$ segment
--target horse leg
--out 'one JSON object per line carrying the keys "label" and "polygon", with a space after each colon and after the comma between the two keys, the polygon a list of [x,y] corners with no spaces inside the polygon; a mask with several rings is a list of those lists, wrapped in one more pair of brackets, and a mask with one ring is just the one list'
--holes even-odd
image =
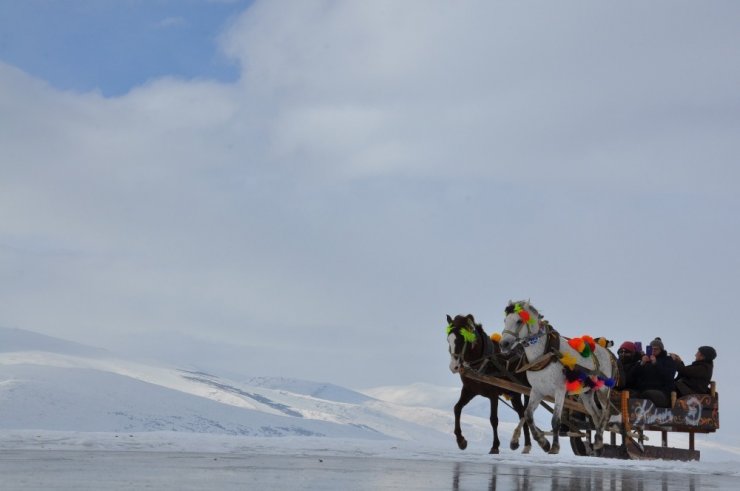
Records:
{"label": "horse leg", "polygon": [[552,419],[551,421],[553,434],[552,444],[549,453],[552,454],[558,454],[560,449],[559,442],[559,432],[560,428],[562,411],[566,394],[565,387],[562,388],[555,391],[554,398],[554,405]]}
{"label": "horse leg", "polygon": [[581,395],[580,399],[584,406],[588,414],[591,418],[595,429],[595,433],[594,442],[589,453],[592,454],[603,447],[603,433],[599,431],[600,426],[602,423],[602,415],[600,410],[596,405],[594,399],[594,393],[590,391]]}
{"label": "horse leg", "polygon": [[454,406],[455,423],[454,434],[455,434],[458,447],[463,451],[467,446],[467,442],[463,435],[462,435],[460,423],[460,418],[463,407],[469,403],[475,396],[475,393],[467,389],[463,386],[458,402]]}
{"label": "horse leg", "polygon": [[[512,435],[512,439],[510,445],[511,450],[516,450],[519,446],[519,438],[522,427],[524,427],[525,439],[525,444],[522,453],[526,454],[531,451],[531,443],[529,426],[525,424],[525,407],[522,402],[521,398],[518,394],[512,396],[511,401],[514,409],[519,416],[519,422]],[[525,401],[528,402],[529,398],[525,396]]]}
{"label": "horse leg", "polygon": [[594,396],[598,404],[595,404],[597,411],[600,416],[598,420],[595,424],[596,430],[594,448],[596,450],[601,450],[604,444],[603,439],[603,434],[609,422],[610,411],[609,392],[605,390],[597,391]]}
{"label": "horse leg", "polygon": [[500,443],[498,435],[498,418],[497,413],[499,400],[497,395],[494,397],[490,397],[491,412],[490,413],[490,422],[492,427],[493,433],[493,444],[489,452],[491,454],[499,454],[499,449]]}
{"label": "horse leg", "polygon": [[[532,445],[530,436],[530,432],[529,425],[525,424],[524,429],[525,445],[522,452],[523,454],[527,454],[531,451]],[[524,406],[528,405],[530,399],[529,396],[524,396]],[[524,414],[522,411],[522,416]]]}
{"label": "horse leg", "polygon": [[541,430],[536,425],[533,416],[534,410],[537,408],[544,397],[544,394],[541,394],[533,390],[530,394],[530,399],[525,411],[525,420],[528,425],[531,432],[535,439],[543,450],[547,453],[550,449],[550,444]]}

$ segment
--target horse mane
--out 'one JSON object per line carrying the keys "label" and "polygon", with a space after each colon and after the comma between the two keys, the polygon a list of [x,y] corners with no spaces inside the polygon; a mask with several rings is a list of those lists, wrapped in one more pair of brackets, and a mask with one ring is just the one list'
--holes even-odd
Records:
{"label": "horse mane", "polygon": [[515,312],[515,308],[517,304],[522,306],[522,307],[527,309],[537,316],[540,320],[543,318],[542,314],[531,304],[529,299],[526,300],[510,301],[509,302],[505,309],[505,314],[509,315]]}

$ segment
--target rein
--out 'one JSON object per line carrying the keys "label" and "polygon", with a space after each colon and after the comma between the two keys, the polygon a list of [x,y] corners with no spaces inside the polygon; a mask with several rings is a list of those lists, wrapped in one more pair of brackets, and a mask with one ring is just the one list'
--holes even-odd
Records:
{"label": "rein", "polygon": [[[482,340],[483,346],[482,355],[478,358],[474,360],[466,361],[464,356],[467,354],[469,346],[473,348],[479,343],[477,334],[463,327],[458,329],[458,333],[463,339],[463,348],[459,354],[452,354],[464,367],[473,368],[474,365],[479,364],[486,361],[489,357],[486,353],[485,345],[487,339]],[[452,325],[449,325],[447,329],[448,335],[453,331]]]}

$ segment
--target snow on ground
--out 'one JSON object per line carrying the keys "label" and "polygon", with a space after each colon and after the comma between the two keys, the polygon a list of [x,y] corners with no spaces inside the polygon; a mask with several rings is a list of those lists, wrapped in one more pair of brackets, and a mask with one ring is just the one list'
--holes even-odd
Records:
{"label": "snow on ground", "polygon": [[[463,453],[454,442],[452,406],[459,396],[459,388],[414,384],[404,387],[385,387],[358,392],[334,385],[286,378],[254,377],[235,381],[199,371],[144,364],[115,358],[111,353],[14,330],[0,330],[0,338],[7,342],[6,349],[0,348],[0,472],[2,489],[276,489],[478,489],[482,488],[581,489],[623,489],[740,488],[740,446],[724,433],[696,436],[696,448],[701,451],[702,462],[628,461],[573,456],[566,442],[559,456],[549,456],[536,447],[529,456],[508,450],[508,439],[513,429],[514,413],[502,405],[500,412],[501,455],[488,455],[492,437],[486,402],[464,409],[462,423],[469,446]],[[687,447],[687,435],[670,434],[670,446]],[[660,441],[659,434],[648,434],[653,445]]]}

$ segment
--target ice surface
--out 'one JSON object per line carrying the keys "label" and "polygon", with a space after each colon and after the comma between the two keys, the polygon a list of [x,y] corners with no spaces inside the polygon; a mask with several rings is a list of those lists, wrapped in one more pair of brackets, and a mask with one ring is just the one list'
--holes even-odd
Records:
{"label": "ice surface", "polygon": [[710,462],[628,461],[560,455],[533,454],[528,456],[507,451],[495,457],[475,450],[463,452],[456,449],[417,445],[412,442],[386,442],[344,439],[308,438],[267,438],[156,432],[124,434],[101,433],[0,431],[0,472],[3,489],[143,489],[180,490],[201,489],[370,490],[385,489],[438,490],[493,489],[573,490],[732,489],[740,487],[740,462]]}

